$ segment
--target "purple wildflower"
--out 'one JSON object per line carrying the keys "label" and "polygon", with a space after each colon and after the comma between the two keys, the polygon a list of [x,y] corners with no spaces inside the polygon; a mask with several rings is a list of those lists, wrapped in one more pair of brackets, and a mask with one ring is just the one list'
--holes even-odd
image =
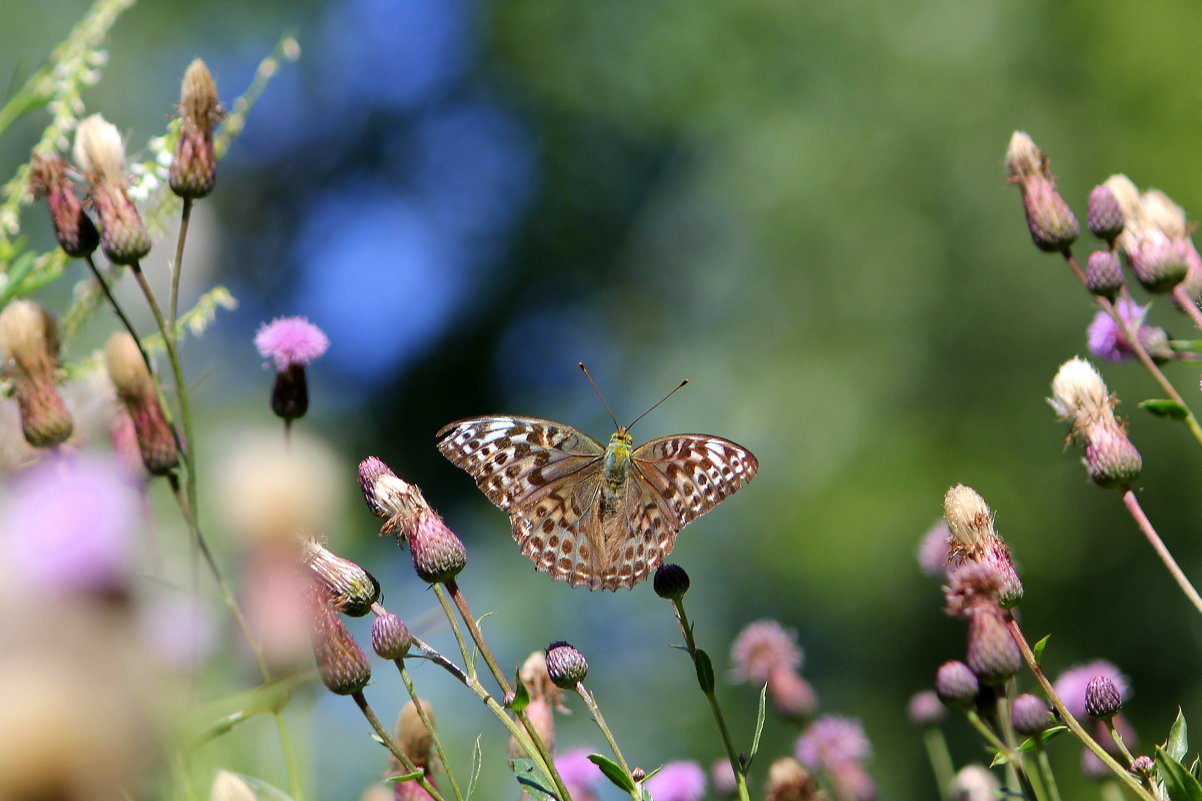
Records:
{"label": "purple wildflower", "polygon": [[[1121,361],[1135,356],[1130,344],[1113,318],[1106,311],[1098,311],[1087,330],[1087,341],[1090,352],[1097,357],[1113,362]],[[1115,305],[1122,319],[1137,331],[1142,340],[1145,328],[1143,323],[1149,307],[1139,305],[1126,298],[1119,298]]]}
{"label": "purple wildflower", "polygon": [[815,720],[798,739],[795,748],[795,755],[800,762],[811,769],[833,771],[848,762],[858,762],[870,756],[871,746],[858,719],[833,716],[824,716]]}
{"label": "purple wildflower", "polygon": [[918,548],[917,555],[920,568],[923,574],[931,577],[944,578],[947,572],[947,563],[950,553],[949,541],[950,532],[945,521],[941,518],[923,537]]}
{"label": "purple wildflower", "polygon": [[6,505],[0,508],[0,552],[10,575],[31,586],[57,591],[118,591],[126,585],[133,569],[134,529],[131,522],[136,506],[134,492],[124,480],[125,471],[111,460],[93,455],[70,459],[48,459],[29,470],[13,483]]}
{"label": "purple wildflower", "polygon": [[1054,683],[1054,689],[1072,715],[1079,719],[1087,719],[1086,702],[1086,690],[1091,679],[1100,676],[1110,679],[1118,689],[1120,697],[1125,700],[1129,697],[1129,685],[1127,677],[1122,674],[1116,666],[1106,660],[1096,660],[1089,663],[1077,666],[1063,672]]}
{"label": "purple wildflower", "polygon": [[646,787],[657,801],[700,801],[706,791],[706,776],[703,768],[691,761],[678,761],[665,764],[662,769],[646,781]]}
{"label": "purple wildflower", "polygon": [[796,671],[801,667],[803,652],[797,644],[796,630],[786,629],[774,620],[765,619],[751,623],[742,630],[732,645],[731,658],[734,663],[733,678],[737,681],[749,681],[759,684],[766,683],[774,668],[786,667]]}
{"label": "purple wildflower", "polygon": [[563,752],[555,757],[554,764],[573,799],[595,799],[595,789],[603,777],[599,768],[587,757],[594,751],[586,747],[580,747]]}
{"label": "purple wildflower", "polygon": [[295,366],[303,366],[324,354],[330,343],[325,334],[318,327],[302,317],[281,317],[261,326],[255,336],[254,342],[261,355],[273,365],[277,372],[283,372]]}

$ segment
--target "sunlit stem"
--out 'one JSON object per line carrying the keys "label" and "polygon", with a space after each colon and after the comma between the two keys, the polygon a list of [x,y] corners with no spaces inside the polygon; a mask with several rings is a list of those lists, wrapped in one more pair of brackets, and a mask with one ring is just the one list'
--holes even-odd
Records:
{"label": "sunlit stem", "polygon": [[1007,759],[1007,775],[1010,783],[1023,782],[1024,778],[1019,774],[1025,774],[1026,769],[1021,752],[1017,749],[1017,740],[1012,721],[1009,693],[1014,683],[1011,679],[1006,686],[1006,692],[999,692],[996,699],[996,709],[998,721],[1006,747]]}
{"label": "sunlit stem", "polygon": [[412,761],[403,753],[393,740],[391,736],[384,728],[367,702],[363,693],[360,691],[352,694],[354,700],[381,740],[407,773],[421,773],[415,780],[436,801],[446,801],[437,789],[426,777],[424,771],[416,767]]}
{"label": "sunlit stem", "polygon": [[1105,721],[1108,730],[1112,738],[1119,750],[1126,760],[1129,766],[1132,762],[1134,758],[1126,746],[1121,734],[1117,731],[1112,718]]}
{"label": "sunlit stem", "polygon": [[1049,801],[1061,801],[1061,799],[1057,785],[1047,752],[1041,739],[1036,735],[1036,759],[1043,778],[1044,784],[1048,792]]}
{"label": "sunlit stem", "polygon": [[463,797],[457,783],[440,738],[435,727],[416,692],[415,687],[403,659],[396,659],[395,661],[403,681],[416,709],[425,729],[430,736],[457,801],[463,801]]}
{"label": "sunlit stem", "polygon": [[633,801],[641,801],[642,797],[639,783],[635,781],[628,765],[592,694],[587,690],[582,682],[577,682],[575,689],[589,709],[594,721],[603,734],[620,767],[631,782],[633,788],[629,791]]}
{"label": "sunlit stem", "polygon": [[1202,613],[1202,598],[1182,570],[1157,533],[1132,490],[1128,487],[1123,487],[1123,502],[1141,530],[1181,590],[1199,613]]}
{"label": "sunlit stem", "polygon": [[183,252],[188,230],[193,202],[193,198],[183,198],[180,227],[178,233],[175,257],[171,273],[171,286],[169,299],[168,325],[174,331],[177,315],[179,287],[182,267]]}

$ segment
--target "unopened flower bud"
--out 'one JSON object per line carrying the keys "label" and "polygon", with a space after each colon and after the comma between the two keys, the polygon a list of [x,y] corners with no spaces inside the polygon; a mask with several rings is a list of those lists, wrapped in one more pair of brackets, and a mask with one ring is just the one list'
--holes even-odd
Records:
{"label": "unopened flower bud", "polygon": [[1008,630],[1003,614],[997,607],[981,604],[972,608],[969,613],[967,664],[983,684],[1000,684],[1015,675],[1022,666],[1022,657],[1018,647]]}
{"label": "unopened flower bud", "polygon": [[213,143],[213,128],[221,116],[215,83],[203,60],[195,59],[188,67],[182,83],[180,108],[181,116],[179,134],[169,176],[169,186],[176,195],[186,198],[198,198],[211,193],[215,182],[216,160]]}
{"label": "unopened flower bud", "polygon": [[310,599],[312,619],[312,641],[318,669],[323,682],[332,692],[342,695],[350,695],[360,692],[371,678],[370,664],[365,654],[343,624],[323,591],[315,587]]}
{"label": "unopened flower bud", "polygon": [[72,258],[81,258],[92,253],[99,243],[99,235],[94,224],[83,208],[72,181],[67,177],[67,163],[57,154],[45,155],[35,154],[31,163],[30,182],[36,196],[47,198],[56,239],[65,253]]}
{"label": "unopened flower bud", "polygon": [[124,163],[124,149],[117,129],[100,115],[96,114],[82,120],[77,127],[74,148],[74,159],[89,184],[89,197],[99,221],[101,248],[113,264],[134,264],[145,256],[151,248],[151,240],[135,205],[128,194]]}
{"label": "unopened flower bud", "polygon": [[925,690],[912,695],[907,707],[907,716],[911,724],[922,728],[937,726],[945,716],[945,709],[937,694],[931,690]]}
{"label": "unopened flower bud", "polygon": [[7,361],[18,403],[24,437],[33,447],[50,447],[66,441],[73,431],[73,421],[55,385],[55,375],[58,365],[58,343],[54,319],[46,309],[36,302],[25,300],[14,300],[0,312],[0,349]]}
{"label": "unopened flower bud", "polygon": [[1087,287],[1092,294],[1104,297],[1113,301],[1124,284],[1122,269],[1118,256],[1112,251],[1094,251],[1088,258],[1085,273]]}
{"label": "unopened flower bud", "polygon": [[446,526],[441,517],[431,509],[427,508],[418,512],[407,528],[404,539],[409,543],[412,560],[418,576],[428,583],[444,583],[453,579],[466,566],[466,550],[461,540]]}
{"label": "unopened flower bud", "polygon": [[653,580],[654,591],[659,597],[671,600],[680,600],[690,588],[690,580],[686,571],[679,565],[670,563],[662,565],[656,570]]}
{"label": "unopened flower bud", "polygon": [[401,479],[380,459],[371,455],[359,464],[359,480],[365,501],[373,513],[387,521],[381,530],[381,534],[394,533],[403,543],[407,538],[407,531],[419,513],[431,509],[419,488]]}
{"label": "unopened flower bud", "polygon": [[352,617],[360,617],[367,614],[380,595],[380,587],[375,578],[357,563],[334,554],[314,539],[308,537],[301,542],[300,560],[324,587],[335,610]]}
{"label": "unopened flower bud", "polygon": [[[984,565],[996,575],[997,585],[993,598],[1004,608],[1012,608],[1022,599],[1023,587],[1015,568],[1009,548],[1003,539],[996,533],[993,513],[983,498],[972,488],[959,484],[949,489],[944,498],[945,519],[951,536],[951,552],[947,569],[949,577],[969,562]],[[983,590],[977,589],[979,595]]]}
{"label": "unopened flower bud", "polygon": [[390,611],[376,617],[372,624],[371,634],[373,649],[381,658],[392,660],[402,659],[408,654],[413,642],[412,634],[406,625],[398,616]]}
{"label": "unopened flower bud", "polygon": [[1186,277],[1188,269],[1187,246],[1183,239],[1169,239],[1162,231],[1152,229],[1126,240],[1126,249],[1133,273],[1142,286],[1150,292],[1159,293],[1169,292]]}
{"label": "unopened flower bud", "polygon": [[567,690],[573,689],[587,676],[588,664],[583,654],[566,642],[558,641],[550,644],[546,651],[546,658],[548,673],[553,683],[560,688]]}
{"label": "unopened flower bud", "polygon": [[1087,686],[1085,696],[1085,706],[1087,714],[1091,717],[1100,720],[1108,720],[1116,715],[1122,709],[1122,701],[1121,694],[1116,684],[1108,677],[1103,675],[1092,678]]}
{"label": "unopened flower bud", "polygon": [[964,708],[971,707],[980,689],[980,684],[976,675],[968,665],[961,661],[955,660],[943,664],[937,671],[935,683],[935,691],[939,699],[946,705]]}
{"label": "unopened flower bud", "polygon": [[1030,693],[1024,693],[1015,698],[1012,705],[1011,718],[1013,727],[1018,734],[1028,737],[1039,734],[1051,725],[1052,720],[1049,708],[1042,698]]}
{"label": "unopened flower bud", "polygon": [[1089,196],[1087,204],[1087,228],[1097,237],[1111,244],[1122,231],[1125,224],[1125,217],[1117,199],[1111,189],[1105,185],[1099,185],[1092,190]]}
{"label": "unopened flower bud", "polygon": [[[421,714],[413,701],[409,701],[403,708],[398,719],[396,732],[398,749],[418,768],[428,771],[431,755],[432,737],[423,720]],[[434,714],[430,702],[421,700],[422,710],[432,726],[434,722]]]}
{"label": "unopened flower bud", "polygon": [[1130,441],[1122,424],[1114,415],[1113,402],[1100,375],[1088,362],[1077,357],[1062,365],[1052,384],[1053,397],[1049,401],[1059,416],[1070,423],[1070,439],[1080,439],[1085,445],[1084,463],[1092,481],[1102,487],[1125,487],[1135,480],[1142,468],[1142,461],[1138,451]]}
{"label": "unopened flower bud", "polygon": [[1079,233],[1079,225],[1071,210],[1058,192],[1046,157],[1025,132],[1017,131],[1012,135],[1006,157],[1010,183],[1017,183],[1021,190],[1029,231],[1035,245],[1042,250],[1051,252],[1067,251]]}
{"label": "unopened flower bud", "polygon": [[823,797],[815,776],[795,758],[786,756],[777,759],[769,765],[765,800],[770,801],[814,801]]}
{"label": "unopened flower bud", "polygon": [[767,683],[768,694],[777,712],[785,719],[796,721],[803,721],[812,717],[818,706],[818,699],[810,683],[790,667],[781,665],[775,668],[770,672]]}
{"label": "unopened flower bud", "polygon": [[1142,472],[1142,457],[1130,440],[1122,426],[1117,424],[1096,425],[1085,433],[1084,463],[1090,479],[1099,486],[1105,488],[1129,486]]}
{"label": "unopened flower bud", "polygon": [[119,398],[132,418],[142,459],[148,471],[154,475],[165,475],[175,469],[179,463],[175,438],[155,391],[154,384],[137,344],[127,332],[116,332],[109,338],[105,354],[107,371]]}
{"label": "unopened flower bud", "polygon": [[1132,761],[1131,766],[1131,771],[1137,775],[1144,777],[1148,777],[1152,775],[1155,768],[1155,763],[1152,757],[1145,755],[1136,756]]}

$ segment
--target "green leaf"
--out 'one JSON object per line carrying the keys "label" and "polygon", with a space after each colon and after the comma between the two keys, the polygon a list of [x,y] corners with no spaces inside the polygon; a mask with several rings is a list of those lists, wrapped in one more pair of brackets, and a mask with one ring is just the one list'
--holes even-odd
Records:
{"label": "green leaf", "polygon": [[702,690],[707,696],[713,693],[715,684],[712,663],[705,650],[697,649],[694,657],[697,676],[699,684]]}
{"label": "green leaf", "polygon": [[1149,399],[1142,402],[1138,405],[1158,417],[1167,417],[1176,420],[1184,420],[1189,416],[1189,412],[1187,408],[1181,404],[1171,400],[1165,399]]}
{"label": "green leaf", "polygon": [[1040,639],[1032,648],[1035,662],[1038,666],[1040,662],[1044,651],[1051,635],[1049,634]]}
{"label": "green leaf", "polygon": [[1171,801],[1202,801],[1202,783],[1190,773],[1188,769],[1178,761],[1170,756],[1162,747],[1155,746],[1155,760]]}
{"label": "green leaf", "polygon": [[609,779],[611,783],[628,793],[634,790],[635,786],[629,775],[615,762],[600,754],[589,754],[588,759],[598,766],[604,775]]}
{"label": "green leaf", "polygon": [[766,696],[767,684],[765,683],[761,689],[759,696],[757,716],[752,745],[750,751],[745,760],[739,760],[744,762],[742,772],[746,774],[747,769],[757,754],[766,717]]}
{"label": "green leaf", "polygon": [[521,712],[530,704],[530,697],[526,687],[521,678],[520,671],[515,671],[515,686],[514,697],[508,706],[516,712]]}
{"label": "green leaf", "polygon": [[1059,724],[1047,729],[1035,736],[1027,739],[1019,746],[1019,750],[1025,752],[1030,752],[1035,750],[1052,739],[1069,730],[1067,726]]}
{"label": "green leaf", "polygon": [[410,773],[394,775],[386,777],[385,780],[390,782],[397,783],[414,780],[423,775],[423,771],[418,770]]}
{"label": "green leaf", "polygon": [[1188,750],[1187,725],[1180,707],[1177,716],[1170,728],[1169,735],[1164,747],[1167,754],[1176,761],[1183,761]]}
{"label": "green leaf", "polygon": [[533,760],[526,758],[510,759],[510,767],[522,789],[537,801],[560,801],[553,788],[554,784],[552,781]]}
{"label": "green leaf", "polygon": [[477,735],[474,745],[472,759],[471,770],[471,774],[466,794],[466,801],[471,801],[473,796],[482,767],[481,735]]}

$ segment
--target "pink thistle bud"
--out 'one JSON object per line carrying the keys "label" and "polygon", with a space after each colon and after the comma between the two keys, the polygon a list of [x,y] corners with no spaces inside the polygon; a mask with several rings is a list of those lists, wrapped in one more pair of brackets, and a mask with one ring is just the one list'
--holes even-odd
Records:
{"label": "pink thistle bud", "polygon": [[549,678],[560,689],[571,690],[584,680],[588,671],[588,664],[583,654],[566,642],[560,641],[550,644],[546,650],[546,661]]}
{"label": "pink thistle bud", "polygon": [[785,666],[778,666],[770,672],[767,682],[768,694],[777,712],[786,719],[796,721],[805,721],[812,717],[818,706],[818,699],[811,685],[793,669]]}
{"label": "pink thistle bud", "polygon": [[429,583],[443,583],[453,580],[466,565],[466,550],[462,542],[445,524],[440,515],[428,508],[421,511],[410,521],[403,539],[408,542],[413,563],[419,577]]}
{"label": "pink thistle bud", "polygon": [[773,670],[782,667],[795,671],[800,669],[803,658],[803,651],[797,644],[797,632],[792,629],[786,629],[774,620],[766,619],[753,622],[745,627],[736,638],[731,649],[731,659],[735,666],[732,678],[736,681],[747,681],[759,684],[767,682]]}
{"label": "pink thistle bud", "polygon": [[56,238],[64,253],[73,258],[82,258],[92,253],[99,243],[99,235],[92,220],[84,211],[72,181],[67,177],[67,163],[58,154],[44,155],[35,153],[31,164],[30,181],[36,197],[47,197]]}
{"label": "pink thistle bud", "polygon": [[813,774],[795,758],[786,756],[777,759],[770,764],[768,771],[766,792],[765,801],[815,801],[826,798]]}
{"label": "pink thistle bud", "polygon": [[1085,697],[1085,706],[1086,712],[1090,717],[1100,720],[1108,720],[1114,717],[1122,708],[1122,696],[1117,686],[1108,676],[1100,675],[1092,678],[1087,685]]}
{"label": "pink thistle bud", "polygon": [[995,606],[979,604],[969,610],[968,645],[966,662],[982,683],[994,685],[1003,683],[1016,674],[1022,665],[1022,656],[1008,629],[1002,612]]}
{"label": "pink thistle bud", "polygon": [[74,148],[74,159],[88,182],[90,200],[100,225],[100,245],[106,256],[115,264],[135,264],[150,251],[151,241],[135,205],[128,194],[124,163],[124,149],[117,129],[97,113],[84,119],[77,127]]}
{"label": "pink thistle bud", "polygon": [[413,642],[412,634],[406,625],[398,616],[390,611],[376,617],[372,625],[372,638],[373,650],[382,658],[392,660],[402,659],[408,654]]}
{"label": "pink thistle bud", "polygon": [[1121,265],[1117,255],[1112,251],[1093,251],[1089,256],[1085,270],[1086,282],[1087,287],[1092,294],[1104,297],[1113,301],[1124,285],[1123,275]]}
{"label": "pink thistle bud", "polygon": [[353,617],[360,617],[367,614],[380,595],[380,587],[375,578],[359,565],[350,560],[336,555],[312,538],[305,538],[300,545],[300,561],[322,585],[333,608],[340,613]]}
{"label": "pink thistle bud", "polygon": [[314,587],[310,597],[310,610],[312,617],[312,643],[319,673],[323,682],[332,692],[342,695],[350,695],[360,692],[371,678],[370,664],[365,654],[338,617],[329,599],[321,589]]}
{"label": "pink thistle bud", "polygon": [[1151,777],[1155,768],[1155,763],[1152,757],[1145,755],[1140,755],[1133,759],[1131,765],[1131,771],[1136,774],[1142,777]]}
{"label": "pink thistle bud", "polygon": [[1123,231],[1126,219],[1117,199],[1111,189],[1105,185],[1099,185],[1092,190],[1087,201],[1087,227],[1096,237],[1110,243]]}
{"label": "pink thistle bud", "polygon": [[1053,397],[1049,401],[1059,416],[1070,423],[1070,441],[1079,439],[1086,445],[1084,462],[1091,480],[1103,488],[1128,486],[1138,476],[1142,468],[1142,461],[1138,452],[1128,438],[1122,424],[1114,415],[1112,400],[1100,375],[1087,361],[1076,358],[1062,365],[1052,384]]}
{"label": "pink thistle bud", "polygon": [[1139,452],[1131,442],[1124,428],[1116,422],[1099,424],[1085,431],[1084,461],[1090,480],[1102,488],[1128,487],[1142,472],[1142,459]]}
{"label": "pink thistle bud", "polygon": [[180,126],[174,157],[169,174],[169,185],[174,193],[185,198],[203,197],[211,192],[215,182],[216,160],[213,144],[213,128],[222,116],[218,101],[215,83],[205,63],[200,59],[195,59],[186,70],[181,89]]}
{"label": "pink thistle bud", "polygon": [[54,319],[46,309],[33,301],[17,300],[9,303],[0,313],[0,350],[7,360],[19,407],[23,433],[27,442],[34,447],[50,447],[66,441],[73,431],[73,421],[55,385],[55,374],[58,367],[58,342]]}
{"label": "pink thistle bud", "polygon": [[1144,288],[1151,292],[1158,293],[1168,292],[1185,279],[1188,269],[1187,246],[1182,239],[1170,239],[1157,229],[1146,229],[1140,234],[1133,234],[1130,239],[1125,240],[1125,249],[1130,261],[1133,274]]}
{"label": "pink thistle bud", "polygon": [[110,337],[105,353],[107,371],[119,397],[133,421],[139,449],[146,469],[153,475],[165,475],[173,471],[179,464],[175,438],[155,391],[154,384],[137,345],[132,336],[124,332],[117,332]]}
{"label": "pink thistle bud", "polygon": [[954,660],[946,663],[938,669],[935,681],[935,693],[945,705],[965,708],[972,706],[980,690],[979,680],[974,672],[963,662]]}
{"label": "pink thistle bud", "polygon": [[1076,718],[1083,720],[1088,716],[1086,705],[1087,688],[1091,680],[1098,676],[1105,676],[1118,690],[1121,698],[1128,696],[1128,680],[1115,665],[1105,660],[1095,660],[1088,663],[1071,668],[1061,673],[1054,682],[1055,693],[1059,696],[1070,713]]}
{"label": "pink thistle bud", "polygon": [[907,708],[907,716],[912,725],[924,728],[936,726],[945,718],[945,709],[937,693],[931,690],[925,690],[914,694],[910,699]]}
{"label": "pink thistle bud", "polygon": [[1018,184],[1021,190],[1029,231],[1035,245],[1042,250],[1051,252],[1067,251],[1079,233],[1079,225],[1071,210],[1058,192],[1046,156],[1026,133],[1017,130],[1012,136],[1006,155],[1009,182]]}
{"label": "pink thistle bud", "polygon": [[1030,693],[1024,693],[1015,698],[1012,705],[1011,716],[1013,727],[1018,734],[1029,737],[1036,735],[1047,729],[1052,723],[1051,713],[1046,703],[1042,698]]}

